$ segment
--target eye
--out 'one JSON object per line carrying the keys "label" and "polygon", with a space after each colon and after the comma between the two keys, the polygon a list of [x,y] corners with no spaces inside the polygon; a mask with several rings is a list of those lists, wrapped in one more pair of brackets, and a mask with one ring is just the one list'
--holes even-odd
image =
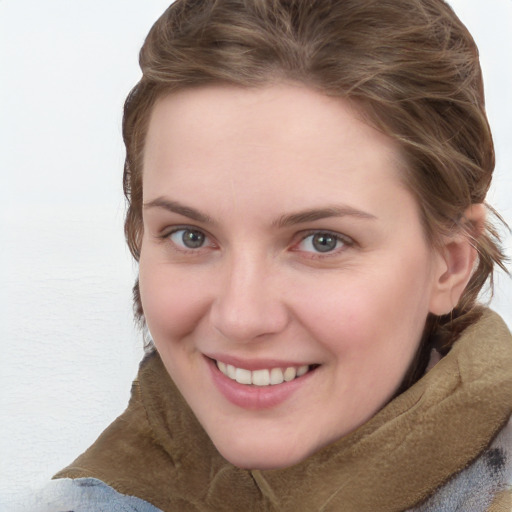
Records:
{"label": "eye", "polygon": [[343,246],[350,245],[350,241],[336,234],[328,232],[315,232],[304,237],[295,248],[295,250],[318,253],[327,253],[335,251],[342,248]]}
{"label": "eye", "polygon": [[190,250],[198,249],[202,247],[207,243],[208,239],[206,235],[201,231],[193,229],[186,228],[182,228],[174,231],[168,236],[173,243],[179,247],[185,249],[192,249]]}

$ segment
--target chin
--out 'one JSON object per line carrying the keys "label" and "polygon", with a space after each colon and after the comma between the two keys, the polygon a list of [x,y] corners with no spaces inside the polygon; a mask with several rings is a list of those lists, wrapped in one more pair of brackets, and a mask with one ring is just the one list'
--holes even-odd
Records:
{"label": "chin", "polygon": [[311,455],[312,452],[301,450],[297,450],[296,447],[285,447],[279,442],[277,447],[272,444],[263,447],[257,445],[236,447],[236,444],[230,443],[229,447],[216,445],[217,450],[230,463],[242,469],[251,470],[270,470],[283,469],[297,464]]}

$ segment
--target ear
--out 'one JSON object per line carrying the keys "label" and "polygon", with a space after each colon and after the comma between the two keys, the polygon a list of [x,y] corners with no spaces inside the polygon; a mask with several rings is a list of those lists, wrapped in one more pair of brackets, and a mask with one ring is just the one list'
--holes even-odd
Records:
{"label": "ear", "polygon": [[441,248],[437,252],[437,256],[434,268],[434,276],[433,287],[430,300],[430,312],[438,316],[448,314],[455,308],[471,277],[477,257],[477,252],[471,240],[479,237],[485,229],[486,209],[484,204],[475,204],[467,209],[462,220],[462,226],[454,235],[446,237]]}

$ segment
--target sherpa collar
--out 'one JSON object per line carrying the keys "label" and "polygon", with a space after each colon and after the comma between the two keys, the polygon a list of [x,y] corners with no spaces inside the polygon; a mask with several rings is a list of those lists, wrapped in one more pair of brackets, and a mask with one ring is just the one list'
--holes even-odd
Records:
{"label": "sherpa collar", "polygon": [[168,512],[195,510],[200,511],[230,512],[234,510],[287,512],[296,511],[392,512],[406,510],[423,501],[454,475],[466,467],[484,450],[507,421],[512,412],[512,339],[505,324],[494,312],[486,311],[480,321],[466,330],[449,353],[412,387],[391,402],[369,421],[351,434],[328,446],[297,465],[282,470],[250,471],[239,469],[221,457],[169,377],[158,355],[153,353],[142,362],[128,408],[100,437],[93,446],[55,478],[95,477],[122,493],[137,496]]}

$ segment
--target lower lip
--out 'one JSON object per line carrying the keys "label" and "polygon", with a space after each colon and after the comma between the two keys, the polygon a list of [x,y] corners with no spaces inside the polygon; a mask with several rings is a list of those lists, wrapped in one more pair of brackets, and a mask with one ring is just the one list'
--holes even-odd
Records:
{"label": "lower lip", "polygon": [[284,382],[281,384],[265,386],[245,385],[237,382],[224,375],[218,368],[215,362],[210,359],[206,359],[209,366],[214,383],[218,389],[228,401],[237,406],[246,409],[256,410],[267,409],[278,406],[288,399],[301,387],[306,383],[315,371],[310,371],[304,375],[289,382]]}

